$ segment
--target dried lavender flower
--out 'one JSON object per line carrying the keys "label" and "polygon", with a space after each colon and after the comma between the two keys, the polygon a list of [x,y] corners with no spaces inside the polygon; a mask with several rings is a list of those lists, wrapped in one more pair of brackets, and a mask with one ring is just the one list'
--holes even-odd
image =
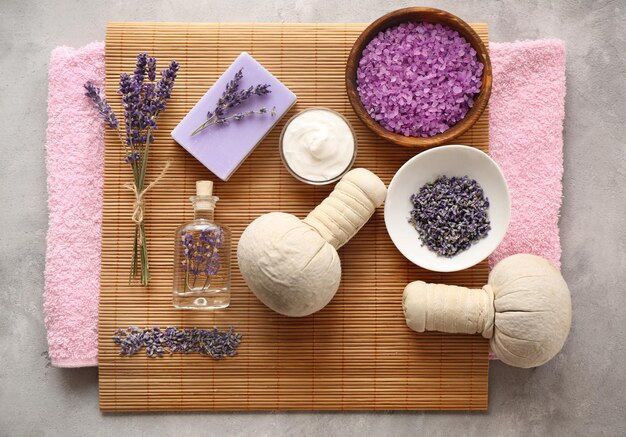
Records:
{"label": "dried lavender flower", "polygon": [[415,226],[422,244],[441,256],[451,257],[469,248],[472,244],[485,237],[491,228],[488,214],[489,200],[485,197],[482,187],[474,180],[466,176],[462,177],[453,177],[441,176],[431,183],[426,184],[410,197],[413,208],[410,212],[409,222]]}
{"label": "dried lavender flower", "polygon": [[128,154],[127,155],[124,160],[125,163],[130,164],[139,161],[141,158],[141,154],[138,152],[132,152]]}
{"label": "dried lavender flower", "polygon": [[[247,111],[228,116],[229,109],[240,105],[253,96],[262,96],[271,93],[270,84],[260,84],[249,87],[243,90],[239,90],[240,81],[243,77],[243,69],[239,69],[232,80],[228,82],[214,109],[207,111],[207,120],[194,131],[191,135],[192,136],[213,125],[219,125],[226,124],[232,120],[238,121],[243,119],[248,116],[255,114],[263,114],[267,113],[267,109],[261,108],[255,111]],[[275,116],[275,109],[270,115]]]}
{"label": "dried lavender flower", "polygon": [[[228,96],[227,100],[222,107],[225,109],[237,106],[241,104],[246,100],[252,96],[260,96],[271,93],[269,89],[270,85],[268,84],[260,84],[262,85],[251,86],[245,90],[239,91]],[[216,109],[216,114],[220,115],[225,113],[225,111],[219,113]],[[218,104],[219,107],[219,101]]]}
{"label": "dried lavender flower", "polygon": [[114,343],[120,347],[120,356],[131,356],[139,352],[142,348],[146,348],[146,355],[151,358],[161,357],[165,354],[182,353],[198,353],[216,359],[220,359],[237,355],[237,349],[241,342],[242,336],[231,327],[225,332],[215,327],[211,329],[182,329],[172,326],[164,330],[157,327],[140,329],[136,327],[130,327],[126,329],[117,329],[112,338]]}
{"label": "dried lavender flower", "polygon": [[158,82],[156,86],[156,101],[159,106],[159,111],[163,111],[165,108],[165,104],[166,100],[170,98],[171,94],[178,71],[180,67],[179,63],[174,60],[170,63],[169,67],[161,72],[162,77]]}
{"label": "dried lavender flower", "polygon": [[83,86],[86,90],[85,95],[90,98],[97,108],[99,113],[103,116],[106,123],[113,129],[117,129],[119,126],[119,122],[115,114],[106,100],[101,97],[100,93],[100,89],[96,87],[90,80]]}
{"label": "dried lavender flower", "polygon": [[156,77],[156,58],[152,57],[148,57],[146,65],[146,74],[148,75],[148,79],[152,82],[155,81]]}
{"label": "dried lavender flower", "polygon": [[[215,123],[218,124],[225,124],[232,120],[237,121],[243,120],[247,117],[254,115],[260,115],[268,113],[267,108],[260,108],[256,111],[252,110],[243,112],[235,114],[231,116],[227,117],[218,118]],[[270,116],[274,117],[276,113],[276,109],[274,106],[271,112],[270,111]]]}
{"label": "dried lavender flower", "polygon": [[[227,83],[226,87],[220,98],[217,103],[215,110],[215,116],[220,117],[224,115],[226,108],[236,106],[236,103],[234,103],[239,86],[239,82],[243,77],[243,73],[241,68],[235,75],[233,79]],[[208,114],[207,112],[207,118],[210,118]]]}
{"label": "dried lavender flower", "polygon": [[132,79],[130,75],[126,73],[122,73],[120,76],[118,93],[124,96],[134,94],[138,95],[138,92],[139,88],[135,86],[135,82]]}
{"label": "dried lavender flower", "polygon": [[146,73],[146,69],[148,62],[148,55],[145,53],[141,53],[137,55],[136,67],[134,73],[134,80],[139,86],[143,83]]}

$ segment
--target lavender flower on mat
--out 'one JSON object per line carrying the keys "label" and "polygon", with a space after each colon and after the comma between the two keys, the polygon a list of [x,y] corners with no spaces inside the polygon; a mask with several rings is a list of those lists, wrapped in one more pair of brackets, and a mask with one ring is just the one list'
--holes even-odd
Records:
{"label": "lavender flower on mat", "polygon": [[422,244],[441,256],[451,257],[469,248],[472,244],[485,237],[491,228],[488,213],[489,201],[485,196],[483,190],[476,181],[466,176],[462,177],[453,177],[441,176],[431,183],[426,184],[415,194],[411,195],[410,199],[414,209],[410,211],[409,223],[415,226]]}
{"label": "lavender flower on mat", "polygon": [[170,98],[178,70],[179,70],[180,66],[176,61],[171,61],[169,67],[161,72],[162,78],[158,82],[156,86],[156,103],[159,105],[157,110],[161,111],[165,109],[166,100]]}
{"label": "lavender flower on mat", "polygon": [[182,353],[196,353],[216,359],[220,359],[237,355],[237,349],[241,342],[242,336],[231,327],[226,332],[216,328],[210,329],[179,329],[173,326],[163,330],[158,327],[140,329],[136,327],[130,327],[126,329],[117,329],[112,338],[115,344],[120,347],[120,356],[133,356],[145,347],[148,358],[161,357],[165,354]]}
{"label": "lavender flower on mat", "polygon": [[[268,109],[263,107],[257,110],[252,110],[238,113],[231,116],[227,115],[230,108],[238,106],[253,96],[262,96],[271,93],[270,84],[259,84],[255,86],[251,86],[243,90],[239,90],[239,85],[240,81],[243,77],[243,69],[240,69],[235,75],[233,79],[228,82],[224,91],[219,99],[214,109],[207,112],[207,120],[201,125],[191,134],[192,136],[213,125],[221,125],[226,124],[230,121],[238,121],[255,114],[259,115],[268,113]],[[272,117],[275,115],[275,107],[270,113]]]}

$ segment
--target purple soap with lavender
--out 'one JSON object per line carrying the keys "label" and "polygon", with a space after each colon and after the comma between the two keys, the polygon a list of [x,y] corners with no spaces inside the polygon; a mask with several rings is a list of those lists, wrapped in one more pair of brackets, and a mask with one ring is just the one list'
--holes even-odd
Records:
{"label": "purple soap with lavender", "polygon": [[[242,52],[170,134],[173,138],[208,169],[223,181],[227,181],[240,165],[296,102],[296,96],[248,53]],[[239,84],[238,90],[243,91],[252,87],[256,90],[258,85],[268,85],[269,93],[254,94],[235,107],[228,108],[224,117],[228,117],[227,122],[213,124],[192,135],[198,128],[207,122],[207,112],[214,113],[218,101],[229,84],[240,70],[242,75]]]}

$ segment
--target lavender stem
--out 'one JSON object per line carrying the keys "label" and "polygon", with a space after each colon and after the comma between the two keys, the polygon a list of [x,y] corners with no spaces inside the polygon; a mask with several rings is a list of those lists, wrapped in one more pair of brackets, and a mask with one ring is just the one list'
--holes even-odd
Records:
{"label": "lavender stem", "polygon": [[190,136],[193,136],[207,128],[213,124],[215,124],[215,122],[211,123],[212,120],[216,119],[216,116],[214,115],[210,118],[193,132],[192,133]]}

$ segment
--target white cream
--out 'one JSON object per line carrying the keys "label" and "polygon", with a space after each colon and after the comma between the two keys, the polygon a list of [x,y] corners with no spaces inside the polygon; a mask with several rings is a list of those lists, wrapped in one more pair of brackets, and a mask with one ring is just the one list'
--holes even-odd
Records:
{"label": "white cream", "polygon": [[341,116],[330,110],[314,108],[304,111],[291,120],[284,131],[282,139],[283,156],[289,168],[300,177],[311,181],[322,182],[334,179],[348,169],[355,153],[355,140],[350,126]]}

